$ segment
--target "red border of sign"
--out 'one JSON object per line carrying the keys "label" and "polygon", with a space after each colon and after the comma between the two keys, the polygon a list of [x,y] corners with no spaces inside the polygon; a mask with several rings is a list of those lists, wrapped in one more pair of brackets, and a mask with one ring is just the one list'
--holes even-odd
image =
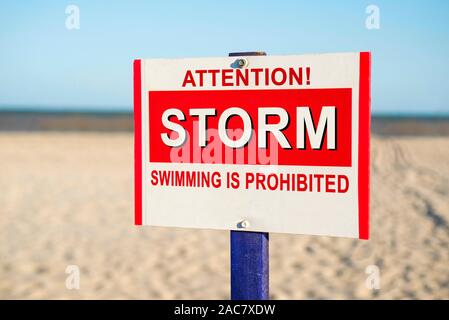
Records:
{"label": "red border of sign", "polygon": [[369,174],[370,170],[370,99],[370,84],[371,56],[370,52],[360,52],[360,59],[359,68],[360,72],[359,79],[359,142],[358,165],[358,195],[359,217],[359,239],[369,240],[369,207],[370,185],[370,178]]}
{"label": "red border of sign", "polygon": [[142,99],[141,76],[141,60],[134,60],[133,68],[134,78],[134,169],[135,173],[134,182],[135,191],[134,195],[135,215],[135,225],[142,225],[142,122]]}

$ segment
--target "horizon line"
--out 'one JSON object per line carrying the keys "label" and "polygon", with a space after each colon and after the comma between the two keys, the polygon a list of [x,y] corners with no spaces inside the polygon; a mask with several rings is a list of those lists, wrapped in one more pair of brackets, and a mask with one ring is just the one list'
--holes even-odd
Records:
{"label": "horizon line", "polygon": [[[35,106],[27,105],[0,105],[0,113],[25,113],[48,114],[123,114],[133,114],[133,106],[67,106],[58,107],[50,105],[39,105]],[[397,110],[387,111],[383,110],[381,111],[372,111],[370,115],[377,117],[449,117],[449,111],[407,111]]]}

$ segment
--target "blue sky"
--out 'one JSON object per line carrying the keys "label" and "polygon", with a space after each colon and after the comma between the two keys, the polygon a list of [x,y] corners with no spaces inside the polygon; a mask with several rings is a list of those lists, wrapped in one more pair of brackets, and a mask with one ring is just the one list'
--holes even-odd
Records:
{"label": "blue sky", "polygon": [[[245,51],[264,50],[270,55],[354,51],[371,51],[373,55],[373,111],[379,113],[449,113],[449,1],[276,1],[127,1],[0,1],[0,106],[9,107],[108,110],[132,110],[132,62],[133,58],[223,56],[232,51]],[[75,4],[80,8],[80,30],[69,30],[65,27],[66,5]],[[380,8],[380,30],[365,29],[366,7],[372,3]]]}

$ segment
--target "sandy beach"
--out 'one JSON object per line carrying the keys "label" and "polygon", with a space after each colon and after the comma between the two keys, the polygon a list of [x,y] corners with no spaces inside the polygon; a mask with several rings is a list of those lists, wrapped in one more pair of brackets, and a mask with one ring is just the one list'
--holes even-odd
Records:
{"label": "sandy beach", "polygon": [[[229,232],[220,231],[143,227],[133,226],[133,138],[131,133],[117,133],[1,132],[0,140],[0,298],[5,299],[119,299],[229,299]],[[270,234],[270,294],[273,299],[344,299],[348,298],[413,299],[449,299],[449,137],[372,137],[371,241],[324,237]],[[80,266],[80,290],[66,289],[66,268],[70,265]],[[374,291],[366,286],[366,267],[376,265],[380,272],[380,289]]]}

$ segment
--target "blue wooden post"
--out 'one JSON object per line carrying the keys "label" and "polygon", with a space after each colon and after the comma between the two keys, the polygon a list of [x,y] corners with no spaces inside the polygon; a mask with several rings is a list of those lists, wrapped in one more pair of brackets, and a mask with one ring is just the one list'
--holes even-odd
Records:
{"label": "blue wooden post", "polygon": [[231,231],[231,300],[265,300],[269,298],[269,234],[260,232]]}
{"label": "blue wooden post", "polygon": [[[269,234],[261,232],[231,231],[230,237],[231,263],[231,300],[265,300],[269,299]],[[240,52],[236,53],[230,53],[229,56],[257,56],[266,55],[265,52]]]}

